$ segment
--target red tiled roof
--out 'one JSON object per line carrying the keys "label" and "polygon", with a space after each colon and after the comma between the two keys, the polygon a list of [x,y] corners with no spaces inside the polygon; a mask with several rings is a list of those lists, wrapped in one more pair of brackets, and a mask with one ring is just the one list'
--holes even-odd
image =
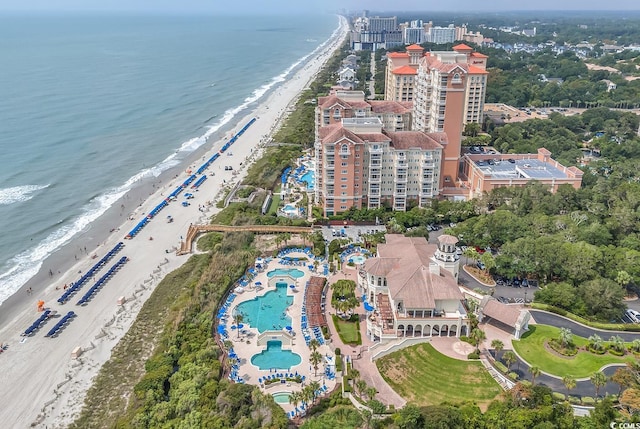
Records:
{"label": "red tiled roof", "polygon": [[385,100],[370,100],[369,103],[371,107],[373,113],[387,113],[402,114],[410,112],[412,109],[413,102],[400,102]]}
{"label": "red tiled roof", "polygon": [[407,51],[416,50],[414,51],[420,50],[420,51],[424,50],[424,48],[417,44],[412,44],[406,48]]}
{"label": "red tiled roof", "polygon": [[474,52],[470,55],[473,57],[478,58],[488,58],[488,56],[478,52]]}
{"label": "red tiled roof", "polygon": [[408,65],[407,65],[396,68],[392,72],[393,74],[402,75],[415,75],[417,74],[417,70],[412,67]]}
{"label": "red tiled roof", "polygon": [[462,43],[457,45],[452,48],[455,51],[462,51],[469,50],[473,51],[473,48],[472,48],[465,44]]}
{"label": "red tiled roof", "polygon": [[391,132],[385,131],[384,133],[390,137],[393,147],[397,149],[408,149],[412,148],[429,149],[441,149],[442,145],[438,143],[435,139],[428,134],[420,131],[413,131]]}
{"label": "red tiled roof", "polygon": [[405,52],[404,53],[398,52],[390,52],[392,53],[388,53],[387,56],[389,58],[409,58],[409,54]]}
{"label": "red tiled roof", "polygon": [[479,67],[471,65],[469,65],[468,68],[469,74],[489,74],[489,72]]}

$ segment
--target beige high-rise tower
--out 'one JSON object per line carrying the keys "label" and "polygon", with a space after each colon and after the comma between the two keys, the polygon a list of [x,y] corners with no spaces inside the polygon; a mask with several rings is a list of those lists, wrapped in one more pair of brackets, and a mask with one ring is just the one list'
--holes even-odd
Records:
{"label": "beige high-rise tower", "polygon": [[446,196],[446,189],[455,187],[458,179],[461,155],[461,136],[465,124],[471,122],[482,122],[487,76],[486,65],[487,59],[485,55],[474,52],[469,46],[461,44],[454,47],[452,51],[439,51],[427,53],[419,60],[415,87],[413,125],[412,129],[427,132],[446,132],[448,140],[444,147],[440,183],[440,188]]}

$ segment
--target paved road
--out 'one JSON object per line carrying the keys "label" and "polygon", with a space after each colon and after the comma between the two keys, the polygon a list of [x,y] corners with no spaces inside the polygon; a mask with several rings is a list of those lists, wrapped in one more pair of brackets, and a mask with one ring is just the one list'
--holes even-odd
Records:
{"label": "paved road", "polygon": [[[567,394],[567,390],[561,379],[541,373],[535,380],[536,385],[541,385],[546,386],[557,392]],[[595,397],[595,388],[589,379],[585,380],[576,381],[576,387],[568,393],[573,396],[586,396]],[[511,370],[519,375],[520,380],[525,379],[531,381],[531,375],[529,371],[529,365],[519,358],[511,366]],[[618,394],[620,389],[616,383],[608,381],[605,386],[600,389],[599,394],[601,396],[605,394]],[[608,378],[616,371],[617,367],[608,367],[602,371]],[[503,350],[500,356],[504,354]]]}
{"label": "paved road", "polygon": [[630,342],[636,339],[640,339],[640,333],[612,331],[608,331],[591,328],[577,323],[559,315],[538,310],[530,309],[530,312],[536,323],[554,326],[562,328],[567,328],[571,330],[573,334],[586,338],[590,337],[592,335],[597,334],[604,340],[608,340],[611,336],[618,335],[623,338],[626,342]]}

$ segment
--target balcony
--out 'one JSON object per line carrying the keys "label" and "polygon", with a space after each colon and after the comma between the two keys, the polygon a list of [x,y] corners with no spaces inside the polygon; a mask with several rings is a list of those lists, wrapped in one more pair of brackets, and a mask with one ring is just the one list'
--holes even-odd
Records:
{"label": "balcony", "polygon": [[406,184],[408,180],[407,177],[408,176],[403,175],[401,176],[396,176],[395,182],[398,183],[404,183]]}
{"label": "balcony", "polygon": [[394,197],[402,197],[402,198],[406,197],[406,189],[397,189],[395,190],[394,191]]}
{"label": "balcony", "polygon": [[375,155],[380,155],[384,153],[382,147],[374,148],[370,146],[369,149],[370,154]]}

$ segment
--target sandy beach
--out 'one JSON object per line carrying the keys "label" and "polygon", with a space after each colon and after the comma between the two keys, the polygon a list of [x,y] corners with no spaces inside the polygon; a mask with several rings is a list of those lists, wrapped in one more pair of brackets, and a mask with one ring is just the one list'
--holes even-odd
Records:
{"label": "sandy beach", "polygon": [[[177,256],[175,251],[191,223],[205,223],[216,212],[215,201],[223,195],[224,186],[241,180],[251,162],[260,156],[262,145],[274,132],[299,94],[313,79],[322,66],[341,45],[348,33],[348,26],[345,18],[340,18],[340,27],[328,42],[291,76],[268,94],[255,109],[237,121],[231,133],[236,133],[253,118],[257,119],[228,150],[232,155],[223,154],[204,172],[208,177],[196,192],[190,190],[195,196],[188,208],[181,205],[182,198],[166,207],[131,240],[124,240],[125,235],[148,213],[188,177],[187,169],[196,170],[225,144],[227,138],[209,142],[184,165],[178,167],[132,191],[93,224],[90,230],[47,260],[40,273],[0,307],[0,342],[9,346],[0,356],[0,404],[0,421],[8,428],[42,427],[51,428],[66,427],[80,410],[86,393],[99,369],[109,359],[112,349],[128,330],[145,301],[162,278],[186,262],[189,256]],[[95,282],[91,280],[65,305],[57,303],[65,285],[76,281],[119,242],[124,242],[124,248],[95,275],[96,281],[123,255],[129,261],[109,279],[85,307],[76,303]],[[21,335],[40,315],[35,307],[39,300],[45,301],[45,307],[63,316],[72,310],[77,316],[54,338],[45,338],[46,334],[60,318],[51,318],[34,335],[27,337]],[[82,349],[81,358],[72,359],[72,351],[78,347]],[[124,305],[117,305],[120,297],[126,298]],[[171,215],[175,221],[168,223],[166,215]],[[234,171],[225,171],[224,166],[232,166]]]}

